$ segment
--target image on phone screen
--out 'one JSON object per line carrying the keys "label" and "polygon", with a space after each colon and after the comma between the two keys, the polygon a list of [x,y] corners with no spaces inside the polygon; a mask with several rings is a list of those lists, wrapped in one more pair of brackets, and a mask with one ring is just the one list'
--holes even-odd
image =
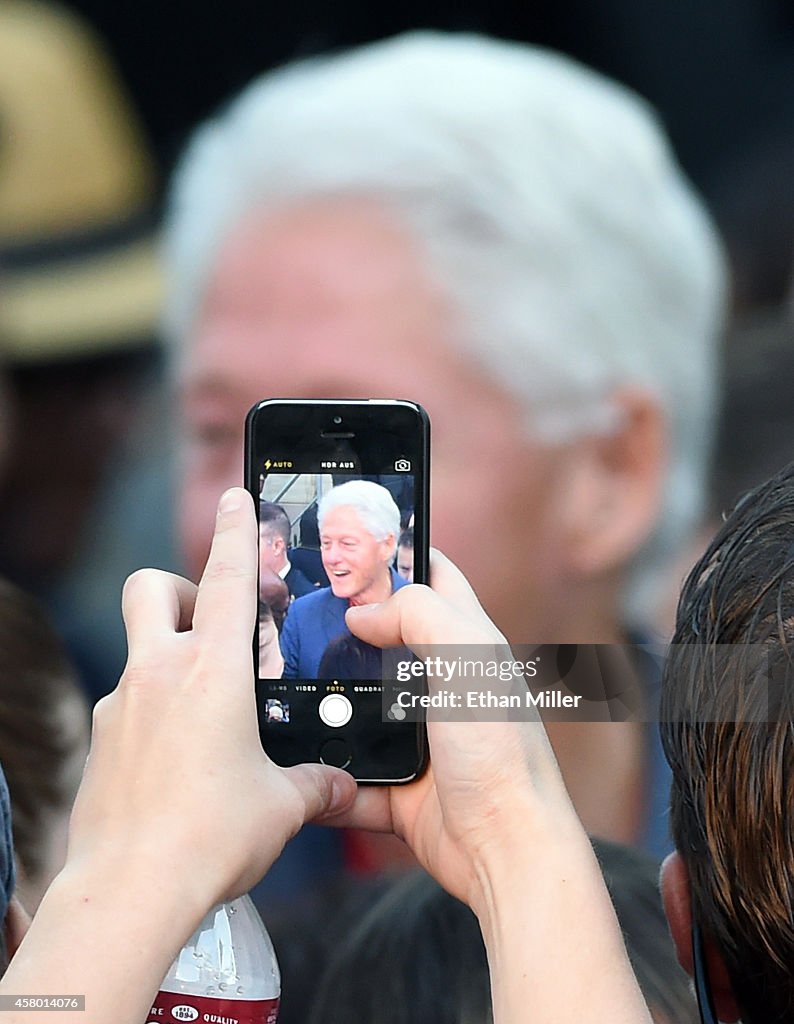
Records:
{"label": "image on phone screen", "polygon": [[348,768],[362,781],[407,781],[420,771],[424,755],[416,724],[388,719],[388,695],[397,693],[398,665],[414,657],[405,646],[382,650],[353,635],[345,622],[350,606],[381,603],[409,583],[427,581],[427,431],[423,413],[407,403],[340,403],[327,410],[322,403],[264,402],[249,418],[247,480],[257,506],[259,525],[259,612],[255,653],[258,713],[265,750],[281,765],[315,759]]}
{"label": "image on phone screen", "polygon": [[259,543],[260,580],[259,677],[316,680],[380,680],[382,672],[382,651],[354,637],[345,624],[345,612],[350,605],[379,603],[413,579],[414,476],[409,473],[364,478],[356,474],[333,472],[261,475]]}

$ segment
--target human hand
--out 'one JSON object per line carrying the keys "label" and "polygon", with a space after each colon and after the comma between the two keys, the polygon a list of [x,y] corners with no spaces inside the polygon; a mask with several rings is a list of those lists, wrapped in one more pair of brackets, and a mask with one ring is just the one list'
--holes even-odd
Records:
{"label": "human hand", "polygon": [[252,647],[257,601],[257,527],[250,495],[235,488],[222,497],[211,551],[199,588],[180,577],[149,568],[133,574],[125,585],[122,604],[129,645],[128,663],[117,688],[96,706],[90,755],[71,819],[67,867],[83,864],[141,865],[145,875],[171,868],[169,883],[188,885],[195,900],[208,906],[246,891],[266,872],[285,844],[307,820],[349,806],[357,788],[347,772],[318,764],[285,769],[275,766],[261,749],[255,704]]}
{"label": "human hand", "polygon": [[[421,864],[450,892],[477,910],[487,902],[488,871],[497,870],[514,848],[525,846],[549,819],[581,832],[540,719],[526,721],[435,721],[430,710],[427,723],[431,760],[425,776],[409,785],[386,788],[361,787],[351,809],[331,819],[335,824],[396,833],[407,843]],[[438,645],[489,648],[499,660],[511,657],[506,641],[486,615],[465,578],[447,558],[434,551],[431,566],[431,589],[420,586],[401,588],[383,604],[349,609],[346,620],[353,634],[382,648],[406,644],[419,658],[430,655]]]}

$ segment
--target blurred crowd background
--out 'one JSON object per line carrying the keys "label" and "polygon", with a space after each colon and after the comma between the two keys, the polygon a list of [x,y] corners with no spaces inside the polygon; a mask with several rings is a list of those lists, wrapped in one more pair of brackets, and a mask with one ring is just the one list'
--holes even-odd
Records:
{"label": "blurred crowd background", "polygon": [[768,468],[779,465],[786,449],[778,417],[786,415],[789,360],[793,209],[791,180],[794,172],[794,11],[782,0],[708,0],[693,6],[671,5],[663,0],[518,4],[335,5],[309,4],[283,10],[235,0],[220,13],[211,5],[105,4],[90,0],[54,6],[5,0],[0,5],[0,108],[3,112],[0,186],[0,350],[5,368],[0,567],[8,577],[43,596],[69,639],[93,699],[108,689],[123,665],[124,651],[117,596],[124,575],[139,564],[181,565],[173,538],[168,453],[170,445],[160,325],[164,287],[156,253],[166,185],[192,130],[259,73],[278,65],[421,27],[480,32],[555,48],[632,87],[656,108],[682,167],[701,193],[725,240],[731,267],[732,322],[729,328],[724,383],[742,415],[724,417],[711,503],[716,514]]}
{"label": "blurred crowd background", "polygon": [[[653,614],[645,614],[644,629],[669,636],[678,585],[717,520],[745,491],[791,459],[794,417],[794,8],[783,0],[703,0],[696,4],[672,4],[665,0],[558,0],[531,4],[506,2],[266,5],[240,0],[220,5],[87,0],[58,6],[32,0],[0,0],[0,575],[38,598],[66,648],[31,676],[30,702],[54,728],[55,764],[30,800],[67,810],[75,786],[74,759],[85,748],[85,709],[114,686],[126,658],[118,598],[125,575],[144,564],[196,574],[204,541],[193,537],[184,504],[203,495],[182,496],[182,541],[177,543],[174,394],[178,360],[162,343],[167,281],[160,252],[169,183],[194,129],[263,72],[287,63],[420,29],[476,33],[552,48],[633,89],[655,109],[679,163],[701,196],[726,246],[729,283],[728,313],[720,335],[718,403],[712,464],[701,472],[705,509],[688,542],[660,569]],[[14,795],[13,749],[23,698],[0,680],[0,754]],[[487,551],[465,565],[507,635],[512,632],[478,567],[499,563],[499,545],[484,537]],[[606,812],[601,829],[595,813],[592,831],[664,852]],[[266,398],[289,371],[295,352],[285,353],[272,378],[264,372],[253,390]],[[359,869],[397,861],[374,849],[356,849],[352,856]],[[422,400],[400,377],[398,357],[387,393]],[[27,665],[42,645],[35,632],[18,657]],[[221,412],[201,429],[221,435],[230,429]],[[456,495],[461,519],[471,516],[471,493]],[[230,440],[242,461],[242,417]],[[62,690],[38,688],[41,677],[64,679]],[[8,613],[10,634],[28,637],[27,629]],[[455,437],[441,434],[442,456],[449,460]],[[474,529],[460,545],[471,551],[479,538]],[[50,859],[31,855],[29,875]],[[511,545],[521,530],[499,526]],[[618,798],[629,803],[638,797],[626,789]],[[330,340],[344,357],[345,339]],[[560,759],[572,756],[560,738]],[[33,723],[29,737],[46,734]]]}

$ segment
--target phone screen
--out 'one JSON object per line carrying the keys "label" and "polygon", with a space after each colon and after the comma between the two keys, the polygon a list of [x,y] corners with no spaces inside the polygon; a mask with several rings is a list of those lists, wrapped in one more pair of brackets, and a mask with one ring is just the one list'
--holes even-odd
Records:
{"label": "phone screen", "polygon": [[408,402],[326,402],[263,402],[249,415],[247,477],[258,508],[260,610],[255,651],[258,711],[264,746],[274,761],[286,765],[319,760],[349,769],[360,781],[391,783],[415,778],[424,763],[424,735],[416,724],[388,718],[389,695],[398,693],[397,665],[414,657],[405,647],[382,651],[352,635],[344,620],[350,605],[379,603],[410,582],[427,582],[427,422],[422,410]]}

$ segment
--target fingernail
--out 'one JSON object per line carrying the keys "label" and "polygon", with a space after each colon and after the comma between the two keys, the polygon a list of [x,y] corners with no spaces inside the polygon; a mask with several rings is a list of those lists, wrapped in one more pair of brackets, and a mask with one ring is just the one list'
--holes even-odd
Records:
{"label": "fingernail", "polygon": [[371,611],[380,607],[382,603],[378,602],[374,603],[350,606],[350,610],[357,612],[362,612]]}
{"label": "fingernail", "polygon": [[227,491],[222,495],[219,502],[218,511],[219,515],[235,511],[241,507],[240,491],[237,487]]}
{"label": "fingernail", "polygon": [[355,790],[351,788],[351,781],[350,777],[340,776],[333,779],[331,787],[331,807],[328,812],[332,814],[345,809],[352,801]]}

